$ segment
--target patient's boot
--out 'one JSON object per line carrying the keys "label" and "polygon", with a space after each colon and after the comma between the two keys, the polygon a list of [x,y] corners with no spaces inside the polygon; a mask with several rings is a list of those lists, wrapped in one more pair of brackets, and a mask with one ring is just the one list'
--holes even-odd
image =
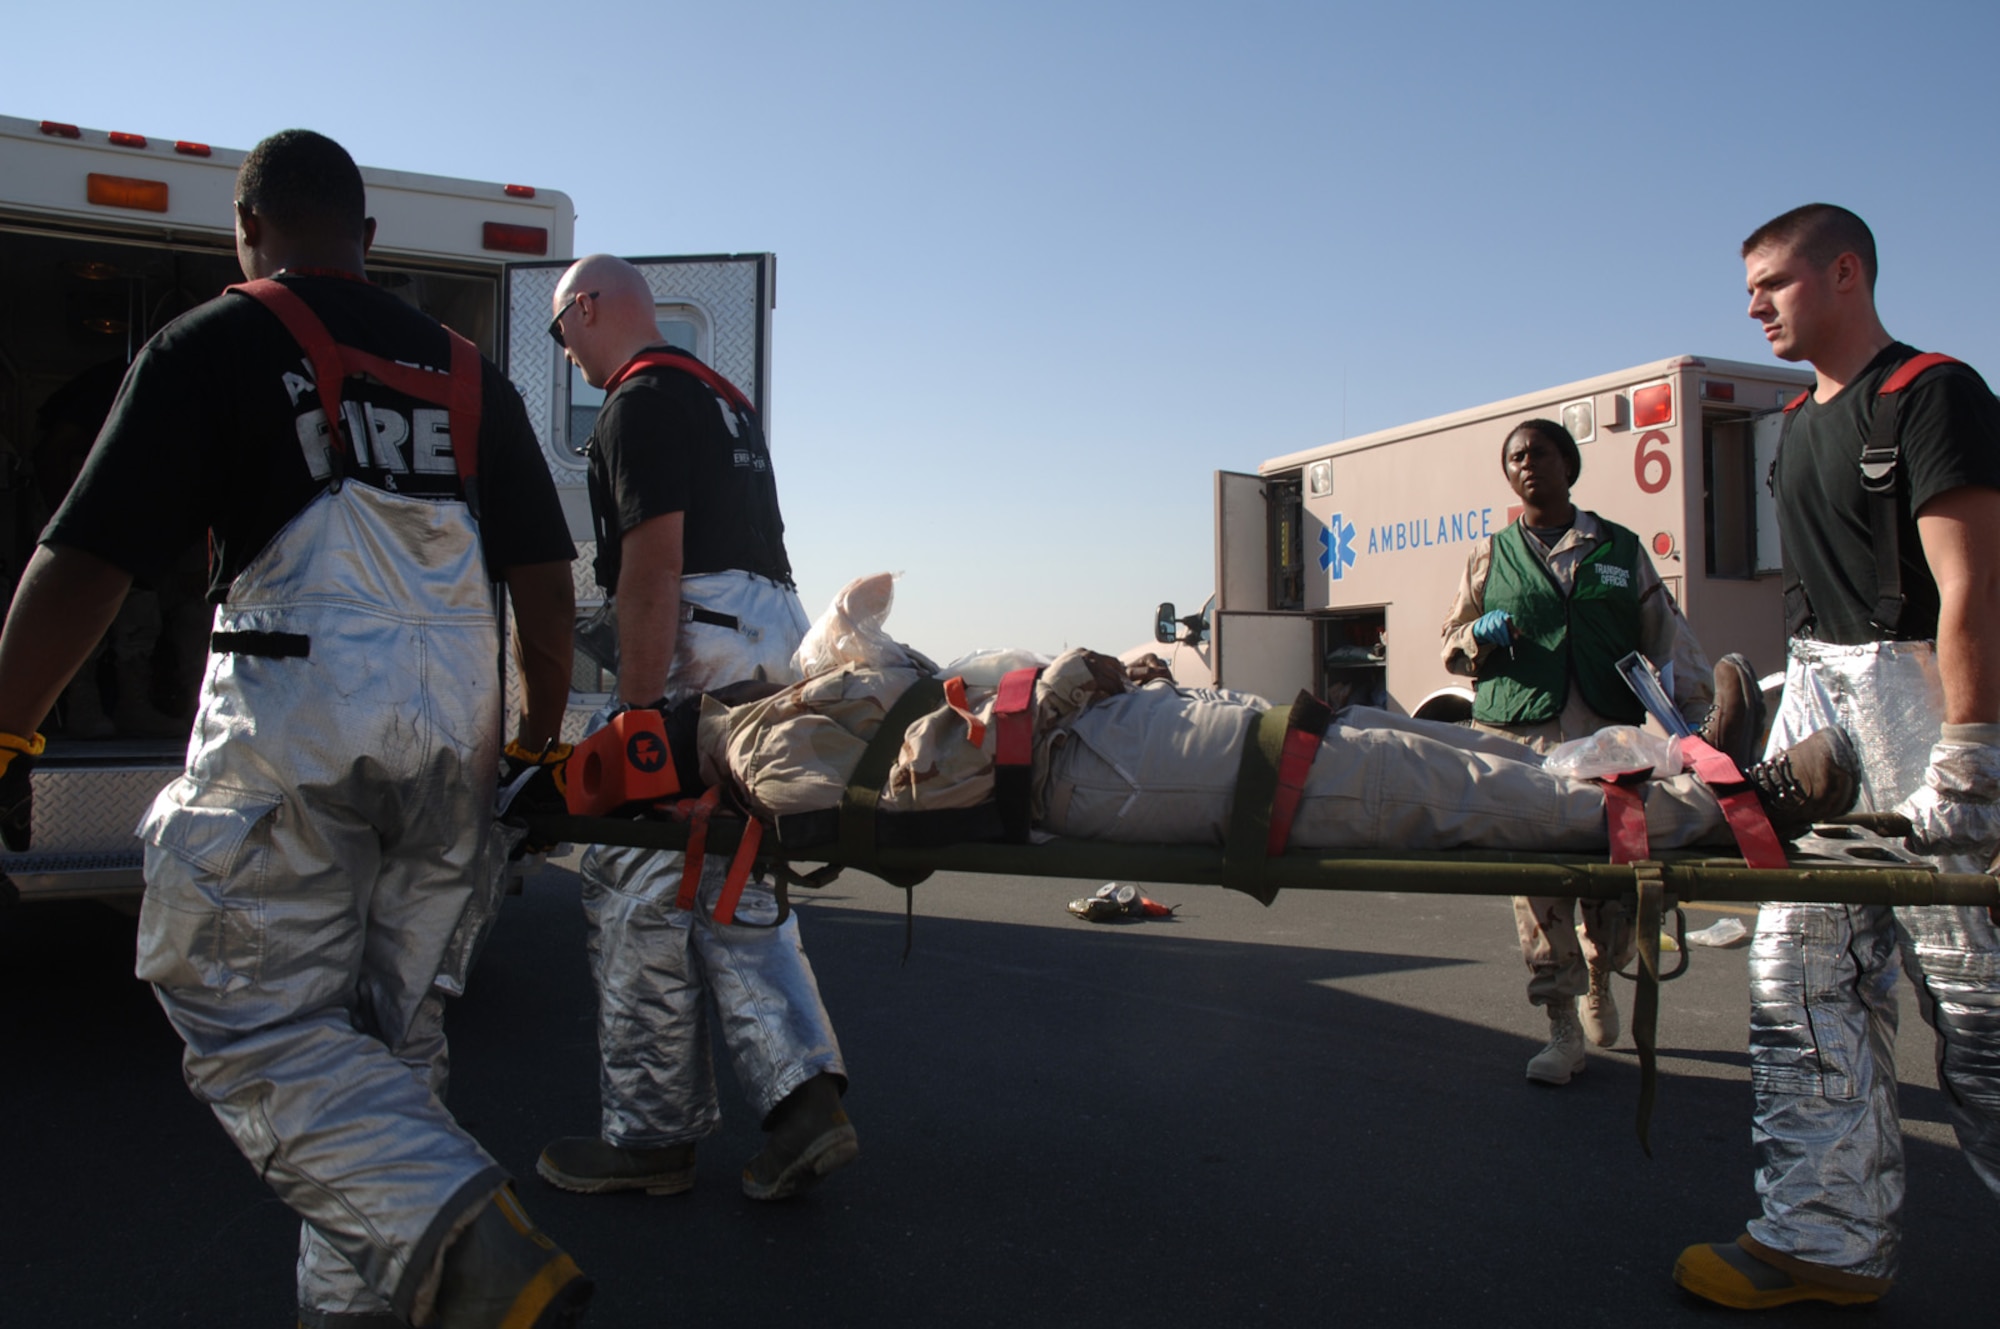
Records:
{"label": "patient's boot", "polygon": [[1744,655],[1732,653],[1718,661],[1713,671],[1714,703],[1699,731],[1700,737],[1735,762],[1739,770],[1747,771],[1753,762],[1756,741],[1763,730],[1766,708],[1754,669]]}
{"label": "patient's boot", "polygon": [[1612,971],[1608,963],[1593,963],[1589,965],[1589,988],[1581,1002],[1581,1027],[1589,1042],[1595,1046],[1608,1048],[1616,1044],[1620,1035],[1620,1016],[1611,986]]}
{"label": "patient's boot", "polygon": [[1814,823],[1842,815],[1851,809],[1858,794],[1858,760],[1844,731],[1831,727],[1816,731],[1801,742],[1748,769],[1746,775],[1779,837],[1790,840],[1808,832]]}
{"label": "patient's boot", "polygon": [[1575,998],[1565,998],[1548,1007],[1551,1035],[1549,1044],[1528,1063],[1526,1074],[1529,1081],[1555,1086],[1566,1084],[1585,1068],[1585,1034],[1577,1015]]}

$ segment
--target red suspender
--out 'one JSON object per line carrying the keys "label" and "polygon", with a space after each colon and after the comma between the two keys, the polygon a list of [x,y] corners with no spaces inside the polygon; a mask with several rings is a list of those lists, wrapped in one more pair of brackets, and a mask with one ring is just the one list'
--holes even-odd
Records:
{"label": "red suspender", "polygon": [[611,376],[603,388],[608,395],[641,367],[662,367],[677,370],[694,376],[739,410],[754,413],[754,408],[748,398],[729,380],[693,356],[661,351],[645,351],[634,357]]}
{"label": "red suspender", "polygon": [[1960,363],[1955,358],[1940,353],[1932,352],[1919,354],[1904,362],[1886,379],[1878,390],[1878,397],[1900,392],[1924,372],[1939,365]]}
{"label": "red suspender", "polygon": [[478,473],[478,438],[482,405],[482,373],[479,352],[469,341],[446,327],[451,359],[448,373],[404,365],[336,342],[321,320],[295,291],[268,277],[226,288],[252,297],[278,317],[312,364],[318,395],[327,418],[332,446],[345,451],[346,444],[340,430],[344,380],[350,373],[365,372],[398,392],[448,409],[454,462],[462,482],[474,482]]}

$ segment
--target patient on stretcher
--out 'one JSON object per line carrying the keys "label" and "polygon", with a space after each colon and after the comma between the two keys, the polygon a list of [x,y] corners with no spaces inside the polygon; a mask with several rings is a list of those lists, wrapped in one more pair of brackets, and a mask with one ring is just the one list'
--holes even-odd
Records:
{"label": "patient on stretcher", "polygon": [[[1056,836],[1150,844],[1224,843],[1243,746],[1266,702],[1244,694],[1182,687],[1094,652],[1073,649],[1043,667],[1032,693],[1031,811],[1036,830]],[[1537,753],[1508,739],[1365,707],[1348,707],[1334,715],[1307,773],[1288,841],[1293,848],[1435,850],[1470,849],[1601,854],[1608,848],[1604,788],[1550,772]],[[864,579],[847,588],[800,651],[810,676],[788,687],[756,686],[682,706],[676,748],[694,738],[701,779],[762,820],[835,808],[877,728],[904,692],[937,668],[884,636],[827,631],[827,623],[865,603],[886,605],[887,579]],[[998,729],[993,712],[1000,671],[1017,661],[987,657],[958,669],[959,685],[906,729],[878,809],[885,814],[964,810],[993,800]],[[1824,730],[1746,773],[1746,783],[1785,839],[1849,810],[1856,796],[1855,760],[1843,733]],[[1689,773],[1634,784],[1653,851],[1735,844],[1716,791]],[[811,648],[832,638],[844,644],[831,658]],[[1723,793],[1744,785],[1717,781]]]}

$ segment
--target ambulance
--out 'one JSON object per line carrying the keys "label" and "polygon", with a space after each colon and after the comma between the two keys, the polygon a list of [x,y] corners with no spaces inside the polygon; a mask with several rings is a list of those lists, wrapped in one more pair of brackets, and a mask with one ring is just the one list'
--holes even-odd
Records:
{"label": "ambulance", "polygon": [[[0,576],[10,597],[43,525],[74,479],[127,364],[161,326],[242,278],[234,253],[233,186],[244,153],[188,139],[0,116]],[[593,552],[582,448],[603,396],[578,378],[545,332],[554,285],[573,256],[574,208],[566,194],[533,184],[484,182],[363,167],[369,215],[378,221],[369,277],[461,333],[505,369],[522,394],[581,554],[575,565],[580,625],[603,603],[590,572]],[[134,588],[105,639],[45,724],[49,748],[35,771],[33,846],[26,854],[0,853],[0,873],[21,899],[128,895],[140,887],[141,853],[133,831],[157,791],[180,771],[207,645],[204,552],[194,548],[183,563]],[[775,257],[754,253],[635,259],[653,289],[662,339],[690,351],[745,390],[771,430],[769,387]],[[616,685],[610,662],[591,655],[600,634],[581,633],[565,737],[572,738]]]}
{"label": "ambulance", "polygon": [[1684,355],[1264,461],[1254,473],[1215,473],[1215,592],[1201,611],[1181,617],[1172,602],[1158,606],[1151,650],[1167,658],[1180,682],[1231,688],[1285,702],[1303,688],[1335,704],[1367,704],[1423,718],[1457,722],[1470,716],[1474,681],[1444,670],[1440,633],[1475,543],[1503,529],[1521,510],[1500,469],[1501,444],[1517,422],[1538,417],[1560,421],[1578,441],[1583,466],[1572,500],[1636,532],[1710,658],[1741,651],[1765,676],[1782,670],[1781,556],[1769,477],[1784,405],[1813,382],[1809,372]]}

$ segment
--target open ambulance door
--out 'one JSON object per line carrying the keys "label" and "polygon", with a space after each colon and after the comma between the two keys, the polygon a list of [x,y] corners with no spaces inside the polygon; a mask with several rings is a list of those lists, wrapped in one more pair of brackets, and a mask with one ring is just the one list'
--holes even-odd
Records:
{"label": "open ambulance door", "polygon": [[[562,729],[565,741],[577,741],[592,713],[616,690],[615,637],[600,622],[605,596],[594,579],[595,543],[586,483],[587,465],[583,452],[605,394],[585,383],[547,333],[555,287],[572,260],[508,265],[505,274],[503,336],[499,361],[522,396],[545,459],[554,478],[578,556],[572,567],[578,610],[578,628],[570,707]],[[775,298],[775,254],[631,258],[652,289],[661,341],[688,351],[735,384],[755,405],[768,441],[772,435],[770,400],[770,330]],[[510,669],[509,706],[518,705],[518,673]]]}
{"label": "open ambulance door", "polygon": [[1272,547],[1265,480],[1257,475],[1218,471],[1215,484],[1216,592],[1212,645],[1215,676],[1220,686],[1261,696],[1278,704],[1288,703],[1301,690],[1314,686],[1313,622],[1304,612],[1271,610]]}

